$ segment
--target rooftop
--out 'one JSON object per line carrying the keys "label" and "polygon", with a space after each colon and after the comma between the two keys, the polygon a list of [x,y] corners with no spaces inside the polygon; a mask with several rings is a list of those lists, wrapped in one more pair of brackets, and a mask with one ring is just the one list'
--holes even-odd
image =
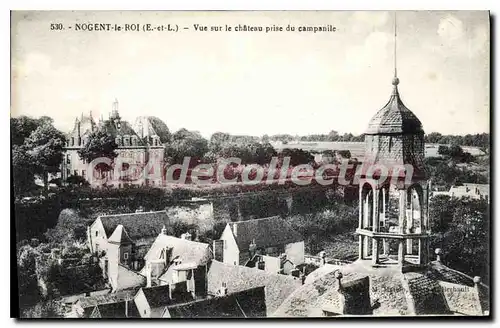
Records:
{"label": "rooftop", "polygon": [[420,121],[415,114],[408,109],[403,103],[400,97],[397,85],[399,84],[399,80],[396,76],[393,80],[393,91],[389,100],[385,106],[377,112],[373,118],[369,122],[368,127],[365,133],[370,135],[377,134],[423,134],[424,132]]}
{"label": "rooftop", "polygon": [[241,266],[225,264],[217,261],[212,261],[209,268],[207,277],[208,285],[208,293],[215,296],[220,288],[225,282],[228,293],[233,293],[242,291],[257,287],[265,287],[265,300],[268,315],[274,312],[289,295],[295,290],[302,286],[300,280],[288,275],[275,274],[253,268]]}
{"label": "rooftop", "polygon": [[487,309],[485,297],[488,293],[488,288],[482,284],[478,284],[479,294],[476,289],[472,278],[457,271],[451,269],[439,262],[432,262],[425,268],[419,271],[402,272],[399,267],[383,267],[375,268],[365,261],[357,261],[351,264],[339,267],[332,265],[325,269],[321,269],[320,273],[308,278],[302,287],[294,292],[286,299],[273,316],[282,317],[296,316],[301,317],[320,317],[324,315],[322,309],[341,309],[341,302],[338,281],[335,275],[339,270],[342,274],[342,284],[348,284],[353,281],[368,277],[371,309],[374,316],[389,316],[431,314],[457,314],[482,315]]}
{"label": "rooftop", "polygon": [[[254,241],[257,247],[266,247],[282,245],[303,241],[305,239],[284,220],[278,216],[271,217],[245,221],[241,221],[228,223],[235,236],[236,242],[240,251],[245,251],[249,249],[249,245]],[[234,232],[234,228],[236,225],[236,235]]]}

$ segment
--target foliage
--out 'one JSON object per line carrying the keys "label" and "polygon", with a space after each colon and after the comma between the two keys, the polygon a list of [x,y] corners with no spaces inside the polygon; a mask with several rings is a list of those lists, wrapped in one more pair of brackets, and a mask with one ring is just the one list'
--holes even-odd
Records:
{"label": "foliage", "polygon": [[191,157],[190,167],[196,165],[204,156],[208,151],[208,141],[201,136],[198,132],[193,131],[189,131],[183,128],[176,132],[172,136],[172,141],[166,145],[165,152],[165,157],[170,164],[182,164],[185,157]]}
{"label": "foliage", "polygon": [[[105,158],[114,159],[118,155],[115,151],[118,147],[113,137],[102,130],[97,130],[89,133],[88,141],[82,148],[78,150],[78,154],[81,159],[89,163],[98,158],[104,157]],[[99,169],[106,169],[110,167],[103,166]]]}
{"label": "foliage", "polygon": [[477,275],[482,277],[483,281],[487,282],[489,278],[489,227],[490,223],[489,218],[489,204],[484,200],[479,200],[464,198],[451,198],[447,196],[437,196],[431,199],[429,211],[430,216],[431,228],[433,235],[431,242],[432,249],[440,247],[443,251],[445,264],[455,269],[470,275]]}
{"label": "foliage", "polygon": [[468,134],[464,136],[445,135],[435,132],[425,135],[425,142],[428,143],[440,144],[455,145],[470,146],[482,148],[489,149],[490,145],[490,137],[489,133],[473,134],[475,135]]}
{"label": "foliage", "polygon": [[462,148],[458,145],[454,145],[447,147],[449,146],[440,145],[438,148],[438,154],[439,154],[446,157],[446,158],[450,158],[461,163],[468,163],[474,160],[474,158],[470,153],[466,152],[464,152]]}
{"label": "foliage", "polygon": [[72,175],[68,177],[67,176],[66,182],[71,185],[78,186],[88,186],[89,184],[89,183],[86,179],[79,175]]}
{"label": "foliage", "polygon": [[447,158],[439,159],[441,158],[426,158],[425,161],[426,168],[433,183],[433,184],[449,187],[452,185],[463,183],[488,183],[488,176],[472,170],[466,166],[459,166],[454,160]]}
{"label": "foliage", "polygon": [[43,179],[46,191],[48,188],[48,174],[58,172],[62,159],[65,140],[64,134],[55,128],[52,123],[52,119],[47,117],[43,117],[36,119],[25,116],[11,119],[12,141],[13,145],[12,150],[12,156],[14,185],[15,191],[19,194],[30,191],[34,188],[34,179],[35,175],[40,175]]}
{"label": "foliage", "polygon": [[37,318],[63,318],[63,309],[62,305],[58,302],[53,300],[44,301],[40,302],[33,306],[25,308],[21,313],[21,317],[24,318],[36,319]]}
{"label": "foliage", "polygon": [[280,154],[280,157],[284,158],[285,157],[290,157],[290,166],[295,166],[303,164],[310,164],[314,163],[314,157],[310,152],[300,149],[293,148],[295,149],[284,148]]}
{"label": "foliage", "polygon": [[33,157],[28,153],[25,146],[12,145],[12,171],[14,183],[13,185],[15,194],[18,195],[27,192],[36,188],[34,181],[35,177],[36,167]]}
{"label": "foliage", "polygon": [[19,248],[17,255],[17,265],[18,289],[20,304],[21,307],[25,307],[36,303],[40,297],[38,290],[38,285],[36,271],[36,259],[39,254],[37,250],[28,245]]}

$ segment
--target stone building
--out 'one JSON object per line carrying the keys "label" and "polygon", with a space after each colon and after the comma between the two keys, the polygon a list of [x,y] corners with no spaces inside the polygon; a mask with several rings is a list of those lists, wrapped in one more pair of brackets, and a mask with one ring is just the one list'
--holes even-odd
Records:
{"label": "stone building", "polygon": [[[98,181],[98,183],[120,187],[129,184],[162,185],[162,171],[158,169],[163,164],[164,154],[164,145],[168,140],[170,134],[167,125],[156,117],[149,117],[145,116],[137,118],[133,125],[122,119],[119,113],[119,102],[115,100],[107,121],[101,117],[97,123],[91,113],[87,116],[82,114],[80,118],[76,117],[73,129],[67,135],[67,142],[61,169],[61,176],[64,183],[69,176],[80,176],[87,180]],[[118,155],[114,160],[112,166],[117,168],[106,172],[99,172],[95,169],[89,170],[89,164],[78,156],[78,150],[84,147],[89,141],[89,137],[94,131],[102,130],[113,137],[118,147],[116,151]],[[148,171],[147,177],[143,173],[145,167]]]}
{"label": "stone building", "polygon": [[269,256],[277,259],[285,257],[295,266],[299,265],[304,263],[304,238],[297,232],[284,220],[278,216],[271,217],[244,221],[232,222],[227,224],[219,240],[214,241],[214,250],[215,258],[223,263],[235,265],[245,265],[249,260],[253,259],[256,254]]}
{"label": "stone building", "polygon": [[279,317],[291,317],[304,316],[313,317],[351,315],[395,316],[400,315],[487,315],[489,311],[489,288],[481,282],[480,277],[472,277],[447,267],[441,257],[442,250],[436,249],[437,258],[432,262],[429,251],[429,241],[430,233],[428,211],[429,190],[423,161],[424,149],[422,124],[414,114],[402,103],[398,90],[399,81],[396,75],[393,80],[393,90],[390,100],[370,121],[365,142],[367,158],[375,165],[383,165],[388,167],[409,165],[414,169],[410,179],[375,179],[366,174],[362,176],[359,193],[359,226],[356,231],[359,236],[359,257],[355,262],[345,265],[325,264],[310,274],[302,287],[292,293],[273,315]]}

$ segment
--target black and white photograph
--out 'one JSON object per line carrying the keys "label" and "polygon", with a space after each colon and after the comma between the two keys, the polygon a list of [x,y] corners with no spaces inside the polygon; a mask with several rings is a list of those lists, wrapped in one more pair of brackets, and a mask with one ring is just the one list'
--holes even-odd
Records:
{"label": "black and white photograph", "polygon": [[366,317],[406,318],[435,317],[490,317],[492,275],[491,238],[490,45],[490,11],[168,11],[110,10],[104,11],[12,10],[10,20],[10,136],[12,261],[11,292],[17,301],[10,304],[22,319],[183,319],[322,318],[326,320]]}

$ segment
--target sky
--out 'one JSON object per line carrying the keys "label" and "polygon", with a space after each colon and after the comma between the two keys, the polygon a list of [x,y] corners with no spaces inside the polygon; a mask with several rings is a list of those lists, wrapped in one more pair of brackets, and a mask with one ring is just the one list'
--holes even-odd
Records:
{"label": "sky", "polygon": [[[391,82],[394,72],[394,12],[373,11],[243,12],[68,12],[47,11],[43,12],[13,12],[11,24],[11,115],[50,116],[58,129],[70,131],[76,118],[91,111],[94,118],[108,117],[113,101],[117,98],[121,117],[132,122],[139,116],[158,116],[173,131],[183,128],[199,131],[205,138],[218,131],[244,135],[257,135],[285,133],[295,135],[326,134],[333,130],[343,133],[363,134],[370,119],[389,99],[392,88]],[[489,15],[484,11],[439,12],[419,11],[397,12],[397,70],[400,81],[399,89],[403,103],[420,118],[426,133],[459,134],[489,132]],[[179,25],[179,32],[75,31],[75,23]],[[261,26],[296,26],[295,32],[202,32],[193,30],[193,24],[234,27],[238,25]],[[337,27],[335,32],[297,32],[298,26],[323,26],[327,24]],[[61,23],[66,28],[62,31],[50,30],[50,23]]]}

